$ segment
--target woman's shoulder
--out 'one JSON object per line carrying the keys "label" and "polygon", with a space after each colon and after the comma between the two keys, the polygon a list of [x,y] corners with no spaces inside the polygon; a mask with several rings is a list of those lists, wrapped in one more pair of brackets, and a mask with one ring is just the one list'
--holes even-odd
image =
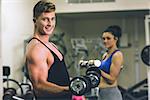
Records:
{"label": "woman's shoulder", "polygon": [[119,49],[118,51],[114,53],[112,58],[118,60],[124,59],[123,58],[123,54]]}
{"label": "woman's shoulder", "polygon": [[120,62],[121,66],[120,66],[122,70],[124,61],[123,54],[121,51],[118,51],[113,55],[112,60],[112,61],[117,63]]}
{"label": "woman's shoulder", "polygon": [[123,56],[123,54],[121,50],[117,50],[115,51],[113,56]]}

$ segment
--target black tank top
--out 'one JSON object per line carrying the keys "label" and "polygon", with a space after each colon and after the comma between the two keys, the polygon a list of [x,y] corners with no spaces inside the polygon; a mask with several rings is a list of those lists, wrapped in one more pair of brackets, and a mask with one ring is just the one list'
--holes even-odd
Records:
{"label": "black tank top", "polygon": [[[52,54],[54,58],[54,62],[51,66],[48,72],[48,76],[47,81],[50,82],[54,83],[61,86],[69,86],[70,83],[69,76],[66,65],[64,61],[64,57],[62,61],[60,61],[60,60],[54,52],[43,43],[43,42],[36,38],[32,38],[29,42],[33,39],[35,39],[42,43],[45,47],[49,49]],[[72,95],[71,94],[70,92],[66,93],[54,94],[50,94],[45,92],[41,92],[43,93],[40,93],[40,95],[36,95],[37,100],[71,100]]]}

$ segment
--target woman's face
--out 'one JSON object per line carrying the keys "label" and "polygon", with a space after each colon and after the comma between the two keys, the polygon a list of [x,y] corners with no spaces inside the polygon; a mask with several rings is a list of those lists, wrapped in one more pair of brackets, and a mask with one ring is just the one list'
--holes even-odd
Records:
{"label": "woman's face", "polygon": [[112,48],[116,46],[117,40],[111,32],[104,32],[102,36],[103,42],[104,45],[107,49]]}

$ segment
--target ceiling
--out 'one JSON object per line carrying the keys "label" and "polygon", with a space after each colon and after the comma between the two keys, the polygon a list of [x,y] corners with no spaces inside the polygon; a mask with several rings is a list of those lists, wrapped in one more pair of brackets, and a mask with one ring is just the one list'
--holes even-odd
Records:
{"label": "ceiling", "polygon": [[75,13],[58,13],[57,16],[58,17],[72,19],[82,19],[89,18],[87,19],[92,18],[110,18],[125,17],[144,17],[144,16],[149,14],[149,10],[133,10],[131,11],[114,11],[100,12],[89,12]]}

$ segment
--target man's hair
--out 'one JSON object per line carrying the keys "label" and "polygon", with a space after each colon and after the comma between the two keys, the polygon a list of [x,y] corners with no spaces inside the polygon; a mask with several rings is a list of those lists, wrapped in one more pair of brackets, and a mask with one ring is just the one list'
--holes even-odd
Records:
{"label": "man's hair", "polygon": [[52,12],[56,10],[54,9],[56,9],[54,4],[47,0],[42,0],[40,1],[34,6],[33,11],[33,21],[37,18],[44,12]]}

